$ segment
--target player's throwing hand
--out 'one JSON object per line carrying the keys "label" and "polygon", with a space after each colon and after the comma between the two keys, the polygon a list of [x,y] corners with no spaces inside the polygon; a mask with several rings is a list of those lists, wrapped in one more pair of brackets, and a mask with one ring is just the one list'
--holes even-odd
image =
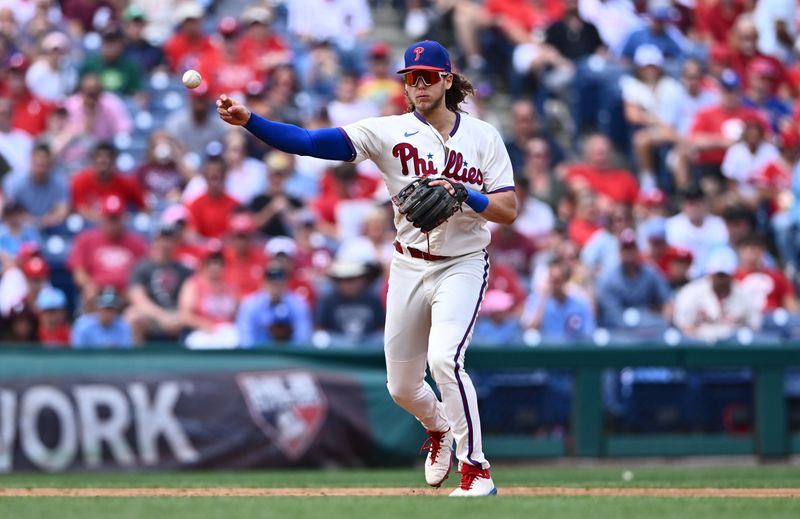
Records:
{"label": "player's throwing hand", "polygon": [[222,120],[232,125],[243,126],[247,123],[250,118],[251,113],[244,105],[230,98],[222,93],[216,102],[217,112]]}

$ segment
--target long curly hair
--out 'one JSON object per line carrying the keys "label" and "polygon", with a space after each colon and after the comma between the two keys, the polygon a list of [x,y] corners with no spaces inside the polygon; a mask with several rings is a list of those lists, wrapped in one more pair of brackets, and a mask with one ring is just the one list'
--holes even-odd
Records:
{"label": "long curly hair", "polygon": [[[445,95],[445,104],[447,109],[453,112],[464,112],[459,105],[470,95],[474,95],[474,88],[470,81],[460,74],[452,73],[452,84],[450,89],[446,90]],[[408,103],[409,111],[413,111],[416,107],[406,93]]]}

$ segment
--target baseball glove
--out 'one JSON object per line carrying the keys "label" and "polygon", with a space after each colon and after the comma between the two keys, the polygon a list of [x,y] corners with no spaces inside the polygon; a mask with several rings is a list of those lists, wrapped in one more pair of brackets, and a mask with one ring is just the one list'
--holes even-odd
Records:
{"label": "baseball glove", "polygon": [[[407,220],[424,233],[428,233],[451,217],[454,213],[462,209],[462,205],[468,196],[467,188],[463,185],[444,178],[423,177],[415,180],[400,191],[391,199],[397,205],[400,213],[405,215]],[[455,195],[450,194],[446,187],[442,185],[431,186],[430,183],[434,180],[443,180],[450,183],[455,190]]]}

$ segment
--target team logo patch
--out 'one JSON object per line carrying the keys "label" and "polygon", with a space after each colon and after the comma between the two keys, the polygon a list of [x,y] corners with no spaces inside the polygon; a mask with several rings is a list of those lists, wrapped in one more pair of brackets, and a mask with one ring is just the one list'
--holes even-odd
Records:
{"label": "team logo patch", "polygon": [[414,55],[415,53],[415,57],[414,61],[419,61],[421,54],[424,52],[425,48],[420,46],[413,49]]}
{"label": "team logo patch", "polygon": [[298,371],[294,372],[277,372],[245,373],[237,375],[237,381],[253,421],[272,442],[289,458],[293,460],[300,458],[317,436],[325,419],[328,409],[327,400],[315,376],[309,372]]}

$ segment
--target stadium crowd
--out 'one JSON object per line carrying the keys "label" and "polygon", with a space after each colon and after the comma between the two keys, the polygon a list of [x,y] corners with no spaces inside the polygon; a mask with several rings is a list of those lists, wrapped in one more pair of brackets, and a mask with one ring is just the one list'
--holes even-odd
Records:
{"label": "stadium crowd", "polygon": [[[0,0],[0,262],[0,341],[62,347],[128,347],[149,342],[182,342],[191,348],[313,344],[317,347],[380,347],[388,266],[394,251],[391,201],[374,163],[338,163],[285,154],[218,120],[212,103],[220,92],[236,97],[267,118],[312,128],[344,125],[366,117],[404,113],[408,105],[395,72],[400,51],[379,39],[368,0],[205,0]],[[380,9],[394,9],[408,42],[431,37],[450,47],[461,72],[477,87],[465,110],[503,128],[514,167],[520,212],[515,225],[493,227],[490,278],[472,342],[487,345],[598,340],[598,329],[615,340],[671,338],[702,341],[786,337],[800,331],[796,292],[800,254],[800,76],[797,1],[791,0],[409,0],[380,3]],[[193,67],[205,78],[198,88],[185,90],[179,77]]]}

